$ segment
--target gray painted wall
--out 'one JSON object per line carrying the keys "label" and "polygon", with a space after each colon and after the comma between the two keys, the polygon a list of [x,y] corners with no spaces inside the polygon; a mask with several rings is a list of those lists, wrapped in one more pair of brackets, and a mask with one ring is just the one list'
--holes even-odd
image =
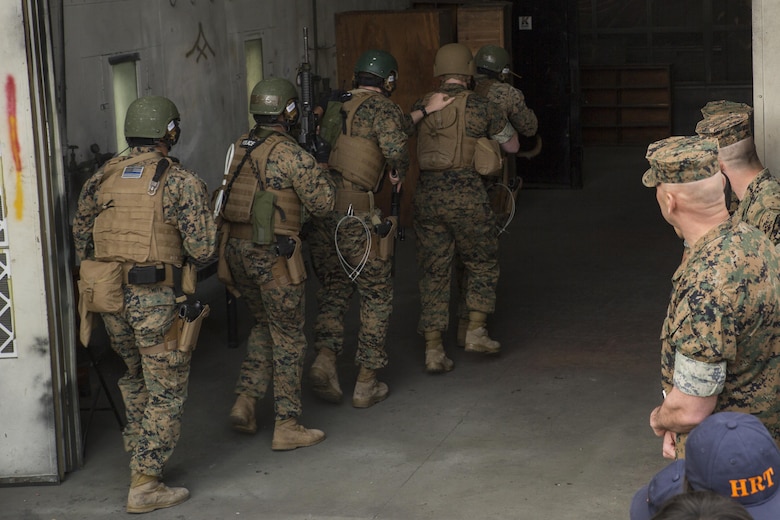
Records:
{"label": "gray painted wall", "polygon": [[109,57],[122,54],[138,53],[139,93],[168,96],[176,103],[182,115],[182,138],[172,153],[215,188],[221,177],[226,149],[247,127],[247,95],[244,76],[244,40],[262,38],[264,76],[280,76],[295,82],[296,71],[304,56],[303,27],[309,28],[310,61],[316,69],[312,72],[335,79],[336,61],[334,13],[352,10],[405,9],[412,3],[407,0],[329,0],[325,1],[291,0],[66,0],[63,9],[63,23],[66,89],[65,98],[68,144],[79,146],[77,161],[89,159],[89,145],[95,141],[103,151],[115,151],[112,90]]}

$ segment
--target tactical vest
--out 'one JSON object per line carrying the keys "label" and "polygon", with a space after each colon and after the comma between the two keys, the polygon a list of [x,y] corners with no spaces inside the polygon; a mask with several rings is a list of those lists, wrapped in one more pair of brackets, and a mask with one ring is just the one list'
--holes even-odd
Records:
{"label": "tactical vest", "polygon": [[352,124],[358,108],[367,100],[373,96],[381,96],[381,94],[371,91],[359,89],[351,91],[352,95],[351,99],[343,103],[341,111],[344,122],[342,132],[336,140],[329,158],[329,166],[335,170],[339,171],[344,179],[366,190],[377,191],[385,169],[385,158],[379,145],[373,140],[352,135]]}
{"label": "tactical vest", "polygon": [[96,218],[93,229],[93,237],[96,260],[131,262],[139,264],[153,264],[160,263],[181,266],[183,261],[182,238],[177,228],[164,222],[163,207],[163,187],[172,161],[158,152],[151,152],[132,157],[116,157],[106,164],[97,196],[98,203],[103,209]]}
{"label": "tactical vest", "polygon": [[429,115],[423,119],[418,134],[417,154],[420,170],[431,171],[440,171],[465,168],[472,166],[477,139],[466,135],[465,128],[465,110],[467,99],[471,92],[463,91],[455,95],[455,101],[443,109]]}
{"label": "tactical vest", "polygon": [[293,188],[275,189],[269,188],[266,178],[266,169],[268,158],[275,146],[287,140],[296,142],[288,136],[274,132],[269,136],[256,138],[245,133],[237,144],[226,181],[224,206],[222,212],[224,219],[231,222],[241,224],[252,224],[252,208],[256,191],[263,190],[275,195],[273,228],[275,234],[291,236],[299,234],[302,224],[302,202]]}

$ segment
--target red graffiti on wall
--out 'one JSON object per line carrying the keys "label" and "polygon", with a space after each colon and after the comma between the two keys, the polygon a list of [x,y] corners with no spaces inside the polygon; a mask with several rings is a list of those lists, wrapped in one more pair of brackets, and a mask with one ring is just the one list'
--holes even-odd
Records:
{"label": "red graffiti on wall", "polygon": [[16,111],[16,88],[14,78],[9,75],[6,80],[6,99],[10,141],[16,176],[16,198],[14,204],[17,219],[21,220],[23,212],[22,175],[22,171],[21,150],[19,141]]}

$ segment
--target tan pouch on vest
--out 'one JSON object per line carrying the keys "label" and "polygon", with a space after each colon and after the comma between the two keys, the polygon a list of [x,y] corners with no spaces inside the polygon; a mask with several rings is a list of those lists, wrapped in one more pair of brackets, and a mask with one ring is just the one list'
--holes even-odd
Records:
{"label": "tan pouch on vest", "polygon": [[497,141],[484,137],[477,139],[474,154],[474,168],[480,175],[487,176],[494,176],[503,172],[503,159],[499,143]]}
{"label": "tan pouch on vest", "polygon": [[78,283],[79,297],[84,306],[85,310],[90,312],[113,313],[122,311],[124,307],[122,286],[123,278],[122,262],[105,262],[89,260],[83,260],[80,265],[80,275]]}

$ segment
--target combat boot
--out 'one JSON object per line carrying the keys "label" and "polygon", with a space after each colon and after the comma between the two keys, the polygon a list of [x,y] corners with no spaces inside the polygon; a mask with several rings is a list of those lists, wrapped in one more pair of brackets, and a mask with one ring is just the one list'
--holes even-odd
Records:
{"label": "combat boot", "polygon": [[296,417],[283,420],[276,420],[272,442],[272,450],[279,451],[291,450],[302,447],[307,447],[317,444],[326,438],[323,431],[315,429],[307,429],[298,423]]}
{"label": "combat boot", "polygon": [[127,503],[126,511],[129,513],[144,513],[177,505],[187,500],[190,496],[189,491],[185,488],[169,488],[164,484],[155,476],[133,472],[131,476],[131,483]]}
{"label": "combat boot", "polygon": [[382,401],[387,398],[389,391],[388,386],[383,382],[377,381],[375,371],[361,366],[358,376],[353,395],[352,403],[355,408],[366,408]]}
{"label": "combat boot", "polygon": [[245,433],[254,434],[257,430],[255,414],[255,407],[256,399],[242,394],[239,394],[230,412],[230,419],[235,430]]}
{"label": "combat boot", "polygon": [[340,404],[343,394],[338,381],[338,376],[336,366],[336,353],[331,349],[324,347],[321,348],[310,369],[309,374],[310,381],[312,385],[312,389],[317,396],[326,401]]}
{"label": "combat boot", "polygon": [[472,310],[469,314],[469,321],[465,341],[465,351],[472,352],[490,354],[496,354],[500,352],[500,343],[490,338],[486,327],[487,313]]}
{"label": "combat boot", "polygon": [[468,328],[469,320],[465,317],[460,317],[458,321],[457,338],[457,347],[465,347],[466,341],[466,335]]}
{"label": "combat boot", "polygon": [[440,331],[429,331],[424,333],[425,339],[425,364],[427,373],[440,373],[447,372],[453,369],[454,365],[453,361],[447,357],[444,350]]}

